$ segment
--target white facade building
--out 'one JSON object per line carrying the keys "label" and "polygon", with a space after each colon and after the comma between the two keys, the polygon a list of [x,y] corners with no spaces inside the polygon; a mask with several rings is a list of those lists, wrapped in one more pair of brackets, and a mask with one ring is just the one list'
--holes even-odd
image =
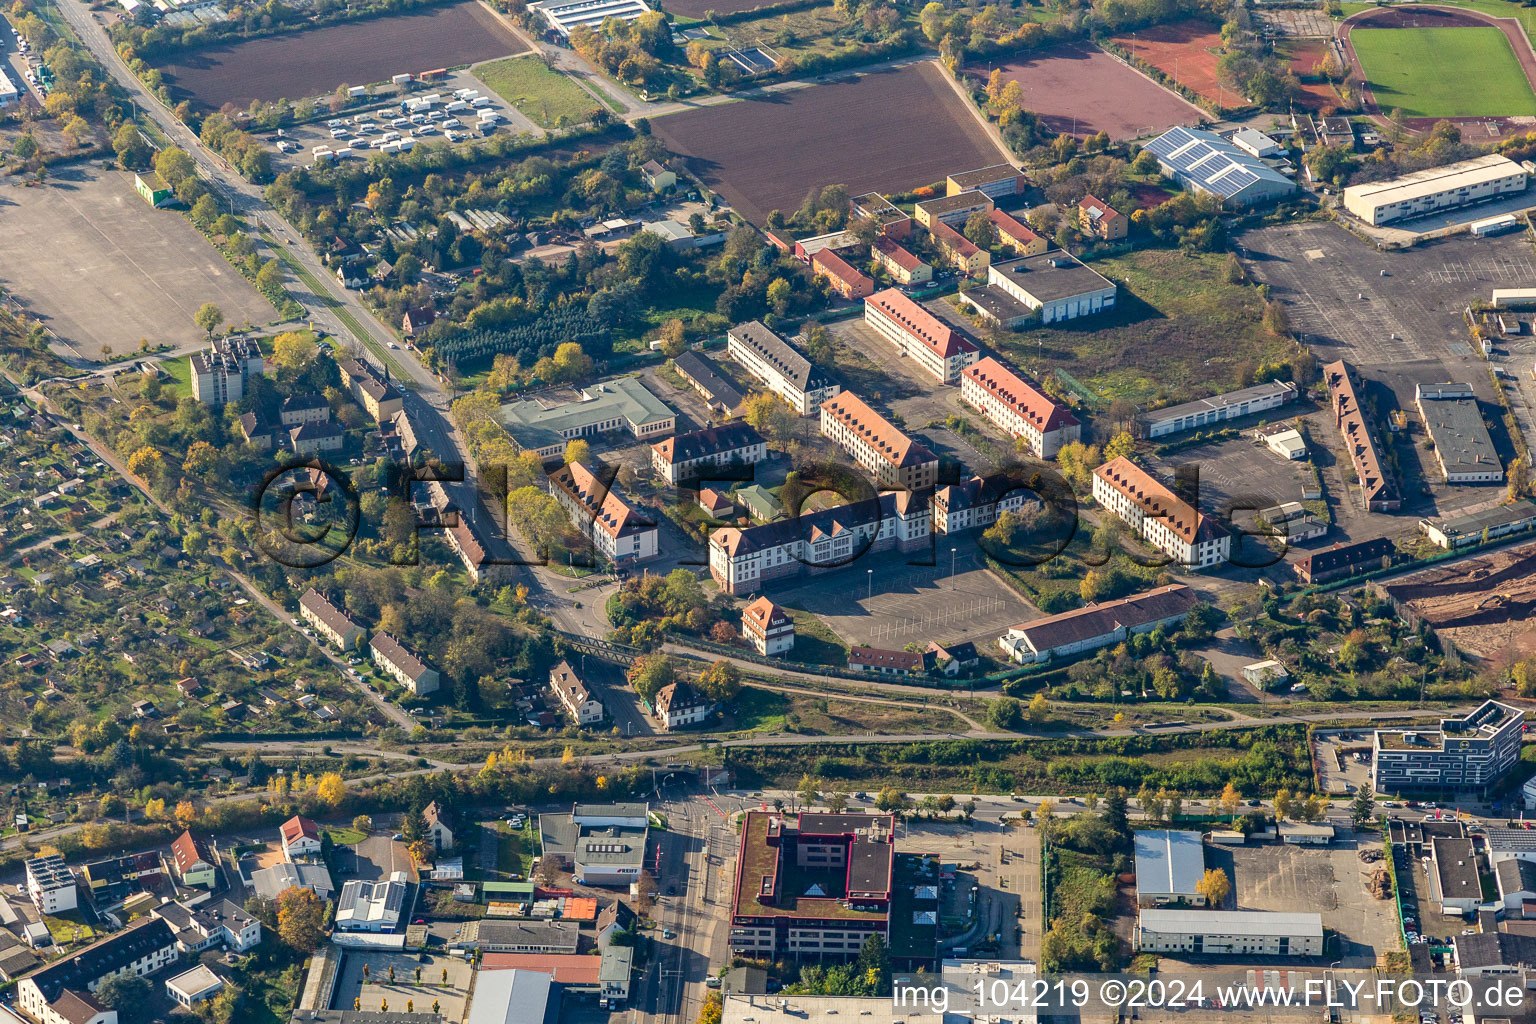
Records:
{"label": "white facade building", "polygon": [[1232,392],[1148,412],[1139,417],[1142,434],[1148,438],[1156,438],[1183,431],[1200,429],[1230,420],[1269,411],[1293,402],[1299,393],[1294,382],[1273,381]]}
{"label": "white facade building", "polygon": [[1528,178],[1521,165],[1501,155],[1491,154],[1434,168],[1425,169],[1385,180],[1346,187],[1343,192],[1343,202],[1346,210],[1372,226],[1423,216],[1436,211],[1464,206],[1527,189]]}
{"label": "white facade building", "polygon": [[954,383],[964,369],[976,362],[980,355],[977,346],[957,333],[901,291],[891,288],[870,295],[865,300],[865,321],[894,345],[902,355],[911,358],[928,373],[944,383]]}
{"label": "white facade building", "polygon": [[550,491],[567,513],[573,523],[592,543],[595,550],[610,562],[617,564],[637,562],[656,557],[659,549],[659,530],[656,522],[643,515],[617,494],[609,483],[603,481],[580,462],[572,462],[549,474]]}
{"label": "white facade building", "polygon": [[1321,956],[1323,952],[1323,930],[1320,914],[1258,911],[1220,911],[1204,909],[1149,909],[1139,912],[1135,933],[1135,948],[1140,951],[1200,955],[1291,956]]}
{"label": "white facade building", "polygon": [[732,327],[727,335],[727,354],[769,390],[779,395],[801,415],[809,415],[818,410],[821,404],[841,390],[841,386],[782,338],[757,320]]}
{"label": "white facade building", "polygon": [[1211,517],[1202,515],[1125,457],[1119,457],[1095,470],[1093,476],[1093,496],[1103,507],[1117,515],[1141,537],[1182,566],[1193,569],[1200,569],[1221,564],[1230,556],[1231,536]]}
{"label": "white facade building", "polygon": [[27,893],[40,913],[53,914],[76,909],[78,905],[77,882],[61,855],[52,854],[27,860],[25,867]]}
{"label": "white facade building", "polygon": [[1069,408],[1051,398],[993,357],[987,356],[966,369],[960,376],[961,399],[1013,437],[1025,439],[1035,457],[1052,460],[1064,445],[1080,440],[1081,424]]}

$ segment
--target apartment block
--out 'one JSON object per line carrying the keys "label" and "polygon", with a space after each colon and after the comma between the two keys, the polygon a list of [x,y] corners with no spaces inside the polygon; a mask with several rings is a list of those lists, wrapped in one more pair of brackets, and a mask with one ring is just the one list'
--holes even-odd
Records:
{"label": "apartment block", "polygon": [[851,392],[846,391],[822,403],[820,425],[822,434],[839,445],[862,468],[872,476],[880,489],[902,488],[911,492],[933,487],[937,476],[938,458],[926,446],[908,437]]}

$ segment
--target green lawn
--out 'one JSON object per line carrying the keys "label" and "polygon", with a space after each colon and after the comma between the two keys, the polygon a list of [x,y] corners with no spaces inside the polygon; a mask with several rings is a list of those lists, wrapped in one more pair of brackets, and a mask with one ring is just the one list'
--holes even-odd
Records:
{"label": "green lawn", "polygon": [[1456,28],[1355,29],[1349,36],[1382,111],[1400,109],[1409,117],[1486,116],[1527,114],[1536,109],[1536,98],[1504,33],[1493,27],[1464,27]]}
{"label": "green lawn", "polygon": [[598,103],[570,78],[547,67],[537,57],[525,56],[499,60],[476,66],[471,73],[537,124],[546,127],[555,127],[563,116],[569,124],[585,122]]}
{"label": "green lawn", "polygon": [[355,845],[367,838],[366,834],[358,830],[348,827],[334,827],[326,830],[334,845]]}
{"label": "green lawn", "polygon": [[178,398],[192,396],[192,390],[190,376],[190,356],[181,356],[171,359],[159,361],[158,366],[173,378],[173,383],[166,385],[166,389]]}

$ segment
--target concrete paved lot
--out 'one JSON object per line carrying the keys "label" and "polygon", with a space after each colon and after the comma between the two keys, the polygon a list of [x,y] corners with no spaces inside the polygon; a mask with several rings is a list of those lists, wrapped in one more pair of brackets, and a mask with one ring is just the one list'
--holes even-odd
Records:
{"label": "concrete paved lot", "polygon": [[909,564],[927,560],[926,553],[889,552],[861,557],[848,567],[769,590],[775,601],[816,614],[845,641],[897,650],[917,640],[945,642],[975,641],[979,649],[992,653],[996,638],[1011,625],[1041,617],[1039,612],[984,569],[974,546],[963,541],[956,545],[955,573],[952,577],[950,553],[940,537],[934,565]]}
{"label": "concrete paved lot", "polygon": [[[1401,252],[1378,252],[1334,224],[1310,222],[1277,226],[1246,233],[1239,240],[1252,273],[1286,305],[1293,325],[1323,363],[1345,358],[1358,367],[1383,419],[1395,408],[1409,413],[1410,431],[1395,438],[1382,437],[1397,450],[1405,507],[1397,517],[1359,514],[1354,490],[1345,502],[1342,476],[1325,460],[1319,461],[1331,499],[1347,506],[1335,518],[1350,541],[1395,531],[1371,520],[1400,524],[1404,517],[1450,514],[1484,502],[1493,495],[1489,487],[1445,486],[1432,455],[1422,448],[1425,437],[1415,409],[1414,386],[1421,382],[1470,381],[1498,452],[1506,466],[1514,455],[1483,360],[1472,350],[1461,311],[1473,299],[1487,300],[1492,288],[1523,286],[1536,276],[1536,253],[1519,233],[1476,240],[1462,235]],[[1323,415],[1311,418],[1313,440],[1327,443],[1344,460],[1330,419]]]}
{"label": "concrete paved lot", "polygon": [[388,879],[394,871],[405,871],[411,875],[410,857],[404,843],[392,841],[390,832],[371,836],[352,846],[337,850],[338,888],[344,881],[354,878],[369,881]]}
{"label": "concrete paved lot", "polygon": [[107,345],[120,357],[136,350],[142,337],[183,350],[201,343],[204,335],[191,318],[202,303],[213,301],[233,324],[268,324],[278,317],[273,308],[178,212],[153,209],[136,194],[132,174],[79,164],[53,171],[44,187],[0,189],[0,285],[14,292],[28,310],[44,319],[68,347],[60,346],[62,355],[96,361]]}
{"label": "concrete paved lot", "polygon": [[1344,967],[1368,967],[1374,963],[1378,952],[1397,948],[1392,901],[1371,898],[1364,884],[1379,861],[1368,864],[1359,859],[1360,848],[1382,849],[1379,840],[1358,837],[1341,830],[1341,839],[1326,847],[1301,847],[1272,844],[1230,848],[1207,847],[1207,866],[1227,868],[1233,883],[1232,903],[1237,909],[1321,913],[1324,927],[1339,934],[1340,949],[1334,958]]}
{"label": "concrete paved lot", "polygon": [[[978,885],[977,917],[969,922],[969,929],[953,936],[951,946],[971,946],[996,933],[1000,947],[994,955],[1008,960],[1018,957],[1022,944],[1025,956],[1037,955],[1041,932],[1039,841],[1033,828],[1001,826],[997,821],[976,821],[972,824],[913,821],[904,828],[905,849],[938,855],[943,862],[966,866],[958,872],[953,887],[941,892],[941,916],[961,919],[968,911],[970,885]],[[955,800],[963,802],[965,795],[956,793]]]}
{"label": "concrete paved lot", "polygon": [[[348,950],[338,986],[334,1006],[350,1010],[356,998],[362,1011],[378,1011],[387,1000],[390,1012],[406,1013],[407,1001],[413,1001],[416,1013],[430,1012],[434,1001],[440,1003],[440,1013],[446,1022],[459,1022],[465,1019],[468,989],[474,973],[470,965],[457,958],[429,954],[419,961],[416,954]],[[388,982],[388,970],[391,965],[395,970],[395,983]],[[369,970],[368,981],[364,983],[363,970],[365,963]],[[441,984],[442,972],[447,969],[448,984]],[[421,984],[415,982],[415,971],[420,966]]]}
{"label": "concrete paved lot", "polygon": [[[1342,733],[1328,733],[1318,732],[1316,739],[1316,748],[1321,786],[1324,792],[1334,795],[1342,795],[1358,791],[1370,786],[1369,771],[1370,743],[1367,739],[1344,740]],[[1353,755],[1358,752],[1366,753],[1366,762],[1357,761]],[[1346,735],[1357,736],[1362,734],[1350,733]]]}

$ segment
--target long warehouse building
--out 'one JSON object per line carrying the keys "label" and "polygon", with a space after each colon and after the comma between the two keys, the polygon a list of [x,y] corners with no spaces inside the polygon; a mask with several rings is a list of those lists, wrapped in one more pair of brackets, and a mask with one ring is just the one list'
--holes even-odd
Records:
{"label": "long warehouse building", "polygon": [[1466,206],[1502,195],[1525,191],[1528,176],[1520,165],[1504,156],[1491,154],[1434,168],[1429,168],[1385,180],[1346,187],[1343,194],[1345,210],[1374,226],[1419,217],[1436,211]]}

